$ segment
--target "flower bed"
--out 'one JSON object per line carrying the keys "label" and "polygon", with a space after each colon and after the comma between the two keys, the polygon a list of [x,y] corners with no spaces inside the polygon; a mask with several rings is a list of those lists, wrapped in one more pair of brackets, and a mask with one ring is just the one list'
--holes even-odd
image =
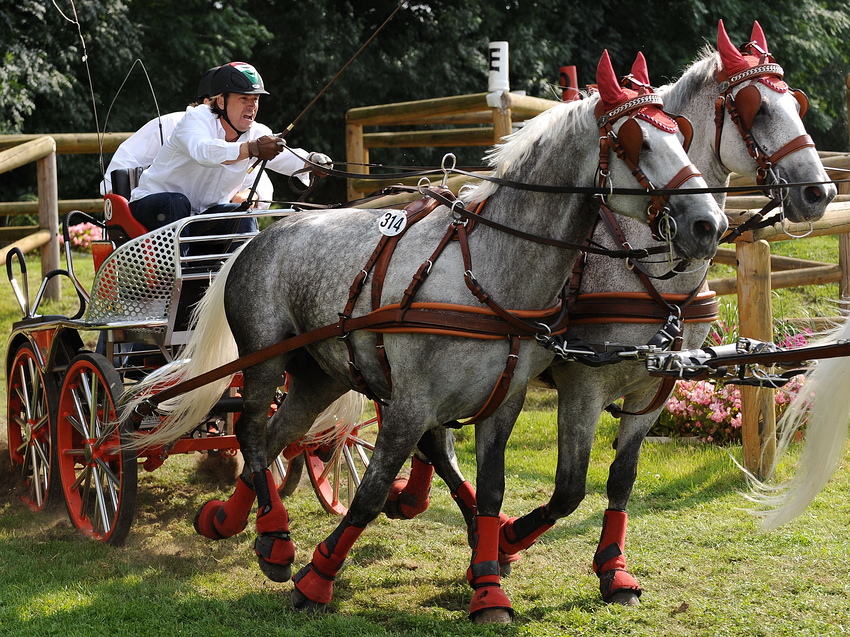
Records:
{"label": "flower bed", "polygon": [[[96,225],[87,222],[68,227],[71,249],[82,252],[91,252],[91,243],[101,239],[101,229]],[[64,237],[60,237],[60,243],[64,243]]]}
{"label": "flower bed", "polygon": [[[659,418],[647,435],[674,438],[689,438],[694,437],[703,442],[718,444],[741,443],[741,393],[738,385],[726,384],[710,380],[678,381]],[[802,387],[805,377],[799,374],[775,392],[776,415],[778,419]],[[785,325],[777,340],[779,346],[788,349],[807,345],[812,334],[810,329],[798,331]],[[726,331],[721,321],[712,329],[706,344],[717,345],[721,343],[723,336],[738,338],[733,330]]]}

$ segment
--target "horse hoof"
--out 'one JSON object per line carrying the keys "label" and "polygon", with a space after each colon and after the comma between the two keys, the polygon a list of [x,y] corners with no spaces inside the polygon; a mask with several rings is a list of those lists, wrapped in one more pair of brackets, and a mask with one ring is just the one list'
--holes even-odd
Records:
{"label": "horse hoof", "polygon": [[485,609],[478,612],[473,618],[473,622],[477,624],[508,624],[512,623],[512,616],[508,610],[497,608]]}
{"label": "horse hoof", "polygon": [[263,558],[258,556],[258,562],[260,569],[266,577],[272,581],[280,583],[285,582],[291,579],[291,564],[286,565],[276,564],[269,562]]}
{"label": "horse hoof", "polygon": [[606,601],[608,604],[616,604],[626,606],[635,606],[640,605],[639,597],[634,591],[624,590],[613,593]]}
{"label": "horse hoof", "polygon": [[327,605],[323,603],[313,601],[308,598],[296,588],[294,588],[290,597],[293,609],[297,611],[312,614],[320,613],[325,611]]}

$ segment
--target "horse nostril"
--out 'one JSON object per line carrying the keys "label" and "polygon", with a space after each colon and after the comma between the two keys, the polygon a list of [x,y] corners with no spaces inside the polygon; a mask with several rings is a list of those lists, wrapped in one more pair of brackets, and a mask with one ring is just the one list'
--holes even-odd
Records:
{"label": "horse nostril", "polygon": [[811,204],[815,204],[826,198],[826,193],[821,187],[817,186],[808,186],[803,189],[804,198],[807,202]]}

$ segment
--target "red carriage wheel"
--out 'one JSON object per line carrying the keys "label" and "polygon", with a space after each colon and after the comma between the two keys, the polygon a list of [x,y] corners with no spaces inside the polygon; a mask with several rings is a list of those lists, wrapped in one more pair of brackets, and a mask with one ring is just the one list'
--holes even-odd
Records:
{"label": "red carriage wheel", "polygon": [[326,511],[336,515],[345,515],[360,483],[363,474],[368,466],[380,426],[380,411],[376,403],[376,416],[362,422],[341,441],[334,441],[305,452],[307,472],[319,500]]}
{"label": "red carriage wheel", "polygon": [[42,510],[56,498],[58,479],[55,474],[52,438],[52,420],[57,401],[58,390],[54,378],[41,370],[33,348],[28,342],[17,348],[8,377],[7,429],[10,457],[13,470],[18,471],[21,483],[26,490],[20,498],[35,510]]}
{"label": "red carriage wheel", "polygon": [[98,354],[85,353],[74,358],[65,376],[60,392],[56,431],[54,438],[57,452],[57,466],[68,512],[73,525],[85,534],[112,545],[122,544],[130,529],[134,513],[137,485],[137,467],[136,454],[120,445],[127,440],[126,430],[118,426],[115,400],[123,391],[121,378],[106,358]]}
{"label": "red carriage wheel", "polygon": [[292,495],[297,488],[303,473],[305,462],[305,457],[304,453],[300,453],[288,460],[282,452],[275,460],[270,467],[278,492],[282,498]]}

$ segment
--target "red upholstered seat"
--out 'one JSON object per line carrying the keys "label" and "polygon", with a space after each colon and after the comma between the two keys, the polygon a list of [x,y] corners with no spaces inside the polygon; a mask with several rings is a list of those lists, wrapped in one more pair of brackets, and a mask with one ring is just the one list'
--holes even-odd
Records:
{"label": "red upholstered seat", "polygon": [[147,228],[134,218],[130,211],[128,201],[121,195],[110,193],[105,195],[104,210],[104,219],[110,240],[119,245],[129,240],[140,236],[148,232]]}

